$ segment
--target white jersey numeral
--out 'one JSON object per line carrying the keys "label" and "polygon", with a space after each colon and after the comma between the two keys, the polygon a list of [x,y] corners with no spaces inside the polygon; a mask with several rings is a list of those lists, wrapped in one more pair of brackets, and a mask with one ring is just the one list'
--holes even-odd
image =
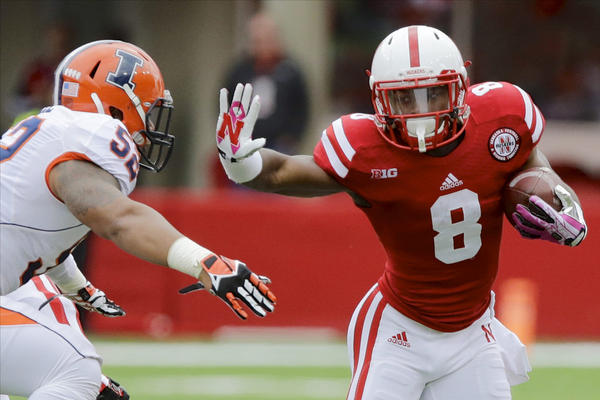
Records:
{"label": "white jersey numeral", "polygon": [[358,113],[354,113],[350,115],[350,118],[354,120],[358,120],[365,119],[374,120],[374,116],[372,114]]}
{"label": "white jersey numeral", "polygon": [[[438,233],[434,238],[434,243],[435,257],[439,260],[447,264],[453,264],[475,256],[481,247],[481,236],[482,226],[478,222],[481,216],[481,210],[477,194],[467,189],[462,190],[445,195],[439,197],[430,209],[433,229]],[[462,210],[463,219],[456,222],[452,222],[452,210]],[[463,236],[464,247],[455,248],[454,238],[460,235]]]}
{"label": "white jersey numeral", "polygon": [[491,90],[501,88],[504,86],[501,83],[497,82],[486,82],[481,84],[477,85],[472,89],[472,93],[478,96],[482,96],[489,92]]}

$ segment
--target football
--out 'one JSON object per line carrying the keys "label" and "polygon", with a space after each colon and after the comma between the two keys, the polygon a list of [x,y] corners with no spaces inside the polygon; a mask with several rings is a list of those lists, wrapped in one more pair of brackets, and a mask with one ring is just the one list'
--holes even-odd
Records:
{"label": "football", "polygon": [[503,193],[503,203],[505,215],[510,223],[514,226],[512,218],[512,214],[516,209],[517,204],[528,206],[528,200],[530,196],[536,195],[545,201],[558,211],[562,210],[562,205],[559,199],[554,194],[553,190],[556,185],[560,183],[564,184],[560,178],[554,171],[549,168],[543,167],[534,167],[517,173],[508,183],[505,187]]}

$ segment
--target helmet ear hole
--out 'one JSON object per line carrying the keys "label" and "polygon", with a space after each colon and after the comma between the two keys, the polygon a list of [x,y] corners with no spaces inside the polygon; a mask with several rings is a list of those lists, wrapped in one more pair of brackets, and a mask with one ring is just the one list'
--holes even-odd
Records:
{"label": "helmet ear hole", "polygon": [[110,115],[114,118],[117,119],[121,121],[123,121],[123,112],[119,109],[115,107],[111,106],[109,106]]}

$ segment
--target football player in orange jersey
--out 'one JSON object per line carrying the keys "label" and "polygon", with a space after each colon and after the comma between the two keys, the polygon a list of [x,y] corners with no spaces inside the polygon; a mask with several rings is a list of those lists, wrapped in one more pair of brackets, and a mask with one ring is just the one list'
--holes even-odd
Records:
{"label": "football player in orange jersey", "polygon": [[[36,275],[48,274],[63,294],[96,311],[112,316],[124,314],[122,310],[91,285],[79,270],[70,252],[91,231],[113,242],[127,252],[148,261],[191,275],[198,282],[185,290],[205,288],[222,300],[242,319],[248,318],[244,305],[261,317],[274,310],[274,294],[267,288],[268,278],[254,274],[242,262],[219,256],[184,236],[155,210],[128,197],[135,187],[140,166],[158,172],[165,166],[170,156],[174,140],[169,130],[173,102],[159,68],[149,55],[137,46],[121,41],[106,40],[88,43],[72,51],[58,66],[55,74],[54,105],[20,122],[3,134],[0,143],[0,237],[0,294],[5,295],[24,285]],[[1,372],[21,371],[26,381],[19,389],[28,396],[34,392],[39,399],[91,399],[89,390],[76,394],[65,389],[61,396],[61,386],[77,385],[77,380],[87,380],[89,374],[61,376],[61,352],[50,347],[46,355],[58,364],[56,368],[50,367],[45,380],[28,379],[20,352],[2,353],[0,368]],[[22,337],[34,324],[22,324],[16,337]],[[27,352],[27,345],[21,344],[18,349]],[[100,386],[100,375],[96,374],[96,385]]]}
{"label": "football player in orange jersey", "polygon": [[[542,135],[546,121],[528,93],[508,82],[483,82],[469,87],[466,66],[456,45],[445,33],[427,26],[409,26],[390,33],[376,49],[369,78],[374,114],[353,114],[340,117],[324,130],[312,156],[302,155],[289,156],[264,148],[265,140],[251,136],[261,102],[249,85],[238,84],[229,107],[227,90],[221,89],[216,141],[221,161],[230,179],[254,189],[294,196],[318,196],[345,191],[368,217],[388,255],[382,276],[358,305],[349,325],[347,342],[353,376],[347,399],[409,400],[458,399],[510,399],[510,385],[526,381],[530,367],[521,341],[494,317],[492,285],[497,273],[503,211],[501,201],[503,188],[511,176],[518,171],[538,166],[550,168],[548,161],[536,147]],[[535,195],[513,215],[517,228],[524,237],[544,239],[572,247],[584,240],[587,229],[576,194],[566,185],[556,185],[555,193],[565,206],[559,213]]]}

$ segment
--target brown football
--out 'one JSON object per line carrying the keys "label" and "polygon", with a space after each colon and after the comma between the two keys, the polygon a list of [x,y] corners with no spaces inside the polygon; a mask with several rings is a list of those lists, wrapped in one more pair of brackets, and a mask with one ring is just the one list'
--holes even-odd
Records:
{"label": "brown football", "polygon": [[543,167],[535,167],[517,173],[508,183],[505,187],[503,193],[503,200],[504,212],[509,222],[513,225],[512,214],[516,209],[518,203],[528,206],[528,200],[530,196],[537,195],[559,212],[562,208],[561,202],[554,194],[553,190],[556,185],[563,182],[557,174],[549,168]]}

